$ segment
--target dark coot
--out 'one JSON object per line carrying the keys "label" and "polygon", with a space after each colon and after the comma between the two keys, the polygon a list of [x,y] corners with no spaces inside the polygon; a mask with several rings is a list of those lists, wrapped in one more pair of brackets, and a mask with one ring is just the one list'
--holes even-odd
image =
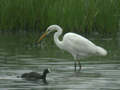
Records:
{"label": "dark coot", "polygon": [[43,74],[37,73],[38,72],[33,72],[25,73],[21,75],[21,78],[23,78],[27,80],[34,81],[42,79],[44,83],[47,83],[46,77],[47,75],[50,71],[50,69],[44,69]]}

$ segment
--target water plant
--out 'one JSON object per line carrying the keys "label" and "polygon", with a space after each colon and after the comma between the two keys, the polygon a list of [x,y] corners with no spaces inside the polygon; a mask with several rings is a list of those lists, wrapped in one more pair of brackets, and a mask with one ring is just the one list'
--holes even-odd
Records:
{"label": "water plant", "polygon": [[118,0],[0,0],[0,30],[7,31],[19,32],[20,31],[37,31],[41,32],[49,25],[53,24],[57,24],[64,28],[65,33],[66,32],[70,31],[79,32],[91,32],[96,31],[100,33],[116,33],[118,30],[119,18],[120,10],[120,1]]}

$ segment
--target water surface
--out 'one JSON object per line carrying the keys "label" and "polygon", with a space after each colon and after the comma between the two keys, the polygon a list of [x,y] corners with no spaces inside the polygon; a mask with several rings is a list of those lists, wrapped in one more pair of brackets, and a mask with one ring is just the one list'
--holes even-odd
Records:
{"label": "water surface", "polygon": [[[108,51],[108,56],[104,57],[92,57],[81,60],[82,68],[81,72],[74,72],[73,58],[72,57],[69,53],[62,51],[55,46],[53,42],[51,44],[48,42],[43,41],[42,46],[38,47],[36,47],[29,45],[28,38],[25,37],[27,36],[11,35],[1,35],[0,38],[0,43],[1,41],[0,48],[0,90],[120,90],[120,57],[119,40],[111,38],[94,38],[90,37],[89,39],[93,41],[95,43],[107,49]],[[52,68],[52,72],[48,74],[47,78],[48,84],[44,84],[41,80],[36,82],[32,81],[27,81],[23,79],[17,77],[26,72],[30,72],[33,71],[41,73],[46,68]]]}

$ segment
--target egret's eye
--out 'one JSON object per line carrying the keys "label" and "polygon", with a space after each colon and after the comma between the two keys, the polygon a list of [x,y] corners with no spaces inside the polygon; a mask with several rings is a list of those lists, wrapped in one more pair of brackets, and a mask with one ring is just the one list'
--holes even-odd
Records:
{"label": "egret's eye", "polygon": [[50,29],[45,30],[48,32],[50,32]]}
{"label": "egret's eye", "polygon": [[47,32],[50,33],[55,30],[47,29]]}
{"label": "egret's eye", "polygon": [[52,30],[48,29],[48,33],[49,32]]}

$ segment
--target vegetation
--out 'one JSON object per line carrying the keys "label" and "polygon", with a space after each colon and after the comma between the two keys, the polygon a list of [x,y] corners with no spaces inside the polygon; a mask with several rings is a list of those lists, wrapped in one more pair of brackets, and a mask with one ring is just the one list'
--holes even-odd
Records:
{"label": "vegetation", "polygon": [[39,30],[41,32],[48,26],[52,24],[57,24],[63,27],[65,32],[72,31],[74,30],[74,32],[89,32],[96,31],[102,33],[116,33],[118,30],[120,10],[120,0],[0,0],[0,30],[6,31],[17,31],[17,32],[22,30],[27,31],[37,31]]}

